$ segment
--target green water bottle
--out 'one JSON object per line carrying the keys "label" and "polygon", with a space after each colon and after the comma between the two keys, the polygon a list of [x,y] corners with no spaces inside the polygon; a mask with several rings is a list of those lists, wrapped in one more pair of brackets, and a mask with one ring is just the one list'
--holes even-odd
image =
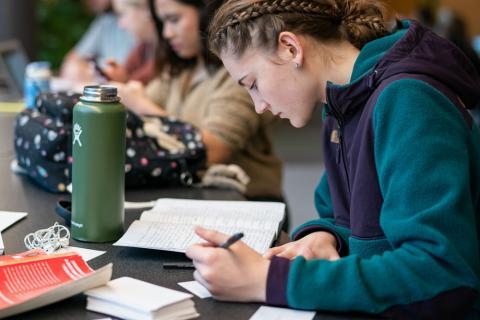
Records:
{"label": "green water bottle", "polygon": [[86,86],[79,102],[73,108],[73,124],[72,147],[73,160],[72,169],[72,209],[71,232],[73,239],[90,242],[108,242],[116,240],[121,237],[124,231],[124,204],[125,150],[126,112],[117,95],[117,88],[110,86]]}

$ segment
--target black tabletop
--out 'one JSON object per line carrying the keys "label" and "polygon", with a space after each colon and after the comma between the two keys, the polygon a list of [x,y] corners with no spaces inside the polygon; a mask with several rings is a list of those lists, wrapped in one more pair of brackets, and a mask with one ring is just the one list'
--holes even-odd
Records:
{"label": "black tabletop", "polygon": [[[0,113],[0,210],[28,212],[28,216],[2,233],[6,254],[26,251],[23,240],[26,234],[51,226],[56,221],[63,223],[61,218],[54,212],[55,204],[59,199],[68,199],[69,195],[60,195],[47,192],[39,188],[26,178],[10,172],[10,162],[14,159],[13,140],[13,114]],[[89,243],[79,242],[72,239],[69,245],[104,251],[107,253],[87,262],[94,270],[111,262],[113,263],[113,278],[128,276],[173,289],[186,291],[176,283],[193,280],[193,270],[162,269],[162,262],[169,261],[186,261],[185,255],[181,254],[153,250],[112,246],[111,243]],[[243,196],[233,191],[213,189],[187,188],[163,188],[155,189],[130,190],[126,192],[126,201],[146,201],[166,197],[217,200],[244,200]],[[83,294],[13,317],[17,319],[100,319],[108,316],[86,310],[86,298]],[[194,300],[197,310],[201,315],[200,319],[249,319],[260,305],[252,303],[230,303],[216,301],[210,298],[206,299],[200,299],[195,296]],[[316,319],[355,319],[367,318],[347,314],[343,315],[322,313],[317,313]],[[126,226],[139,217],[141,210],[127,210],[125,214],[125,222]]]}

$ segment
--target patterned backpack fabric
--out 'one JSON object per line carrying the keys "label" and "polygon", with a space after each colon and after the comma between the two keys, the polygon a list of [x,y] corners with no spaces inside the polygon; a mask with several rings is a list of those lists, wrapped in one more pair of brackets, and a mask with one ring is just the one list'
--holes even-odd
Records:
{"label": "patterned backpack fabric", "polygon": [[[200,132],[190,124],[183,122],[172,117],[146,117],[142,119],[129,111],[127,118],[126,146],[125,183],[127,187],[140,187],[150,185],[154,186],[169,185],[190,185],[198,180],[196,173],[206,168],[206,152]],[[158,131],[159,138],[154,138],[145,123],[147,122]],[[165,140],[173,141],[173,146],[168,145]]]}
{"label": "patterned backpack fabric", "polygon": [[[127,119],[126,144],[125,184],[127,188],[151,186],[189,185],[197,180],[196,173],[206,167],[206,151],[199,131],[190,124],[168,117],[153,117],[153,121],[143,119],[128,111]],[[17,116],[15,126],[15,149],[18,164],[32,180],[42,187],[52,192],[65,192],[67,185],[71,183],[72,149],[72,115],[73,107],[79,100],[80,95],[67,93],[42,93],[36,99],[36,108],[24,110]],[[151,131],[157,131],[155,138],[149,135]],[[145,125],[145,121],[150,123],[147,131]],[[168,145],[162,141],[173,141]]]}

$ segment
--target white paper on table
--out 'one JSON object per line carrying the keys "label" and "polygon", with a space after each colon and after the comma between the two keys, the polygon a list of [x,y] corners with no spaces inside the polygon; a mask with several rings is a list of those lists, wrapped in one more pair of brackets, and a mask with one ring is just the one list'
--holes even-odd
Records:
{"label": "white paper on table", "polygon": [[86,291],[85,294],[90,298],[95,298],[105,302],[109,302],[117,305],[126,306],[133,309],[146,312],[159,310],[165,307],[188,300],[193,296],[187,293],[167,288],[143,281],[128,277],[122,277],[110,281],[107,285]]}
{"label": "white paper on table", "polygon": [[69,247],[64,248],[57,250],[54,252],[55,254],[62,253],[75,252],[79,254],[86,261],[92,260],[93,259],[105,253],[105,251],[94,250],[90,249],[69,246]]}
{"label": "white paper on table", "polygon": [[150,208],[154,206],[156,202],[156,201],[138,202],[133,202],[125,201],[124,204],[124,209],[139,209]]}
{"label": "white paper on table", "polygon": [[195,281],[179,282],[178,285],[179,285],[197,296],[203,299],[205,298],[212,297],[211,293],[209,292],[207,288],[206,288],[198,282],[194,280]]}
{"label": "white paper on table", "polygon": [[4,211],[0,211],[0,232],[4,231],[6,229],[18,221],[22,219],[28,215],[28,213],[24,212]]}
{"label": "white paper on table", "polygon": [[261,306],[249,320],[310,320],[314,318],[316,312],[312,311],[307,311],[282,308],[273,307]]}
{"label": "white paper on table", "polygon": [[4,245],[3,240],[1,234],[0,235],[0,255],[3,255],[4,253]]}

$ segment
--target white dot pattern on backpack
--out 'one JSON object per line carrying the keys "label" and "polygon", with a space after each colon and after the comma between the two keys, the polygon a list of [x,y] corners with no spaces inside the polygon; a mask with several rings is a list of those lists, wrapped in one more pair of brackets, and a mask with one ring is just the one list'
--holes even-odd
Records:
{"label": "white dot pattern on backpack", "polygon": [[[71,141],[71,116],[72,108],[64,106],[68,103],[72,106],[80,100],[71,97],[48,93],[39,97],[36,102],[37,109],[31,109],[21,114],[17,119],[17,128],[27,125],[24,130],[29,130],[30,134],[15,139],[16,150],[33,149],[17,155],[19,162],[25,167],[31,167],[28,173],[43,185],[47,185],[50,190],[64,191],[64,187],[71,177],[70,171],[73,160],[65,145],[65,141]],[[179,121],[174,117],[159,117],[160,121],[163,125],[161,130],[176,139],[187,148],[178,148],[175,152],[167,150],[146,134],[142,126],[142,120],[131,123],[127,122],[126,134],[127,140],[125,172],[129,174],[126,180],[135,179],[141,184],[178,182],[180,174],[185,168],[190,171],[190,163],[181,163],[180,160],[185,158],[189,161],[190,157],[195,156],[192,168],[201,168],[204,158],[197,156],[204,152],[201,135],[196,128],[190,124]],[[37,127],[29,124],[30,121],[36,123]],[[32,157],[25,157],[25,155],[32,155]]]}
{"label": "white dot pattern on backpack", "polygon": [[161,175],[162,171],[162,169],[158,167],[159,168],[155,168],[152,172],[151,174],[153,177],[157,177]]}
{"label": "white dot pattern on backpack", "polygon": [[133,158],[136,154],[135,150],[131,148],[128,148],[126,152],[127,156],[131,158]]}
{"label": "white dot pattern on backpack", "polygon": [[35,134],[34,141],[35,147],[38,149],[40,149],[41,140],[41,136],[42,135],[38,134],[36,136]]}
{"label": "white dot pattern on backpack", "polygon": [[57,138],[58,134],[54,131],[50,130],[48,133],[48,138],[50,141],[54,141]]}

